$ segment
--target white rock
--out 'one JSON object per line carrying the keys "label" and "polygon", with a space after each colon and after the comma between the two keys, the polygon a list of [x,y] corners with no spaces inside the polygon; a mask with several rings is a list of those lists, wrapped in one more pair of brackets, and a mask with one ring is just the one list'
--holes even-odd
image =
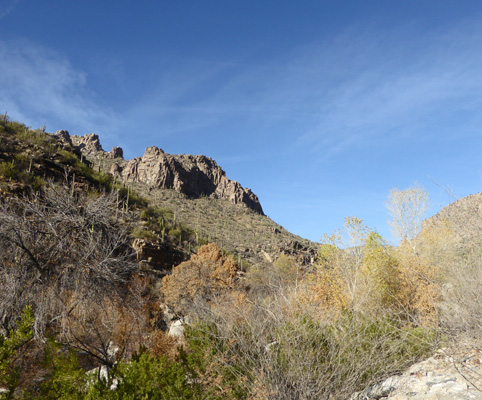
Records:
{"label": "white rock", "polygon": [[168,334],[173,337],[179,338],[179,339],[183,337],[184,335],[185,329],[181,320],[176,320],[171,323],[169,327],[169,332]]}

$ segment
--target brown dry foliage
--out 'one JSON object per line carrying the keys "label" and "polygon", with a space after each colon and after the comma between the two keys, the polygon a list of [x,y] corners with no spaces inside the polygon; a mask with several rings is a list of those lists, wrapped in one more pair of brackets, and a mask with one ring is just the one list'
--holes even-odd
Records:
{"label": "brown dry foliage", "polygon": [[163,278],[162,283],[162,293],[167,304],[179,311],[186,312],[196,303],[204,304],[211,301],[217,296],[221,295],[234,286],[236,279],[236,274],[239,269],[237,264],[231,256],[222,256],[221,252],[216,244],[210,243],[199,248],[198,253],[193,255],[190,260],[184,262],[173,268],[172,274]]}
{"label": "brown dry foliage", "polygon": [[415,255],[407,248],[403,244],[397,249],[398,269],[398,283],[394,297],[401,309],[412,321],[422,325],[435,325],[437,322],[437,315],[436,306],[441,297],[441,289],[439,275],[440,270],[425,257],[419,255]]}
{"label": "brown dry foliage", "polygon": [[[72,347],[82,351],[106,365],[112,365],[118,359],[128,358],[134,353],[139,352],[142,346],[152,349],[159,347],[157,340],[152,340],[158,331],[156,321],[160,319],[160,311],[156,312],[155,299],[149,293],[149,280],[134,274],[122,296],[113,293],[101,301],[78,305],[67,315],[62,320],[62,330],[59,334],[58,339]],[[70,302],[77,302],[74,292]]]}
{"label": "brown dry foliage", "polygon": [[179,339],[169,335],[161,330],[153,330],[149,336],[149,340],[148,347],[153,355],[159,356],[164,355],[171,361],[175,360],[178,353]]}
{"label": "brown dry foliage", "polygon": [[334,271],[326,270],[320,270],[308,277],[296,295],[296,299],[302,308],[308,307],[312,309],[315,314],[323,318],[332,317],[337,317],[341,311],[347,308],[347,297],[343,292],[340,278]]}

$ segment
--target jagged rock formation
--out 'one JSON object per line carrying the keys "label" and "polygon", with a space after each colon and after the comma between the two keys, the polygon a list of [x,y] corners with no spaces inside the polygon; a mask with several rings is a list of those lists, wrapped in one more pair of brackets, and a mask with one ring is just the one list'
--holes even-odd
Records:
{"label": "jagged rock formation", "polygon": [[125,182],[140,182],[152,187],[169,188],[193,197],[205,196],[226,199],[235,204],[242,204],[263,215],[262,208],[256,195],[249,189],[243,188],[238,182],[228,179],[223,171],[214,160],[202,155],[195,156],[189,155],[171,155],[156,147],[147,147],[144,156],[130,160],[122,170],[122,177]]}
{"label": "jagged rock formation", "polygon": [[[135,192],[148,199],[151,206],[169,209],[173,211],[178,222],[190,227],[204,240],[217,243],[222,248],[233,253],[240,263],[262,264],[270,260],[274,261],[282,254],[291,255],[300,265],[307,266],[314,264],[318,248],[317,244],[294,235],[264,215],[262,208],[256,195],[236,182],[227,178],[221,167],[213,160],[205,156],[179,155],[171,155],[156,147],[148,147],[143,156],[127,161],[122,158],[122,148],[114,148],[109,153],[103,150],[97,135],[93,134],[81,136],[69,135],[67,131],[58,131],[55,137],[69,147],[82,152],[87,160],[92,163],[94,169],[111,174],[118,183],[129,184]],[[152,269],[161,275],[168,266],[164,258],[162,246],[147,241],[138,245],[137,253],[143,267]]]}
{"label": "jagged rock formation", "polygon": [[70,135],[68,131],[62,130],[57,132],[55,136],[62,142],[71,145],[87,157],[99,158],[109,158],[114,159],[118,158],[123,159],[123,150],[119,147],[114,147],[111,152],[105,152],[101,146],[99,136],[96,134],[92,133],[81,136],[74,135]]}
{"label": "jagged rock formation", "polygon": [[146,148],[144,156],[127,161],[123,160],[123,150],[119,147],[114,147],[111,152],[105,152],[102,148],[98,135],[92,133],[82,136],[70,136],[67,131],[58,131],[56,135],[60,141],[71,144],[88,157],[94,158],[115,159],[116,162],[112,164],[109,171],[116,179],[126,183],[132,182],[144,184],[150,188],[173,189],[190,197],[209,197],[227,200],[234,204],[243,205],[264,216],[259,199],[250,189],[244,188],[237,182],[227,178],[224,170],[212,159],[203,155],[171,155],[154,146]]}

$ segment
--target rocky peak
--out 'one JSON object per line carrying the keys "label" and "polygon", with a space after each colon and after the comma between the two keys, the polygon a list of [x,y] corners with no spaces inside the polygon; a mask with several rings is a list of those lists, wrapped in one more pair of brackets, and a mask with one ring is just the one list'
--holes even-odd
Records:
{"label": "rocky peak", "polygon": [[70,135],[68,131],[64,130],[58,130],[54,136],[62,143],[72,146],[83,153],[86,157],[103,158],[119,158],[123,159],[123,149],[120,147],[113,147],[111,152],[105,152],[102,148],[98,134],[91,133],[83,136],[74,135]]}
{"label": "rocky peak", "polygon": [[65,130],[60,130],[56,132],[55,136],[61,143],[73,146],[73,144],[71,140],[69,132]]}
{"label": "rocky peak", "polygon": [[123,149],[120,147],[116,147],[118,146],[114,147],[113,147],[111,152],[112,156],[112,158],[119,158],[123,159]]}
{"label": "rocky peak", "polygon": [[224,170],[212,159],[203,155],[172,155],[155,146],[146,148],[144,155],[127,161],[123,160],[123,150],[119,147],[114,147],[111,152],[105,152],[102,148],[98,135],[92,133],[82,136],[71,135],[66,131],[58,131],[56,136],[60,141],[71,144],[84,154],[85,156],[94,160],[105,159],[117,159],[114,163],[109,166],[108,172],[117,179],[126,183],[133,182],[145,184],[149,188],[173,189],[190,197],[199,197],[203,196],[228,200],[232,203],[242,205],[260,214],[264,215],[259,199],[250,189],[244,188],[237,182],[227,178]]}
{"label": "rocky peak", "polygon": [[172,189],[192,197],[204,196],[225,199],[235,204],[241,204],[261,214],[263,211],[257,196],[249,189],[244,188],[237,182],[227,178],[224,170],[211,158],[201,155],[196,156],[190,155],[171,155],[156,147],[147,147],[144,156],[131,159],[124,167],[116,166],[116,172],[120,174],[124,182],[135,182],[144,183],[149,187]]}
{"label": "rocky peak", "polygon": [[74,146],[75,146],[83,153],[87,156],[91,155],[95,155],[99,152],[104,152],[100,143],[99,136],[93,133],[90,133],[83,136],[72,135],[71,140]]}

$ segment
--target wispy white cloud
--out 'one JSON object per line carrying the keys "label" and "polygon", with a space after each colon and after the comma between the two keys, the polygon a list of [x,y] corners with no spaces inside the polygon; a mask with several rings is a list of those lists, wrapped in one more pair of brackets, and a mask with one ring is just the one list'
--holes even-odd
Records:
{"label": "wispy white cloud", "polygon": [[30,42],[21,40],[12,42],[0,41],[0,99],[0,105],[2,112],[7,111],[12,117],[35,127],[47,122],[47,129],[68,129],[81,134],[89,132],[91,128],[106,129],[107,133],[115,131],[116,117],[107,107],[101,107],[95,100],[95,92],[89,89],[86,74],[74,68],[66,58],[48,49],[40,47]]}
{"label": "wispy white cloud", "polygon": [[[318,154],[328,157],[362,145],[384,142],[388,143],[419,135],[422,130],[427,138],[442,134],[429,129],[445,129],[442,120],[450,119],[467,130],[474,128],[477,122],[475,112],[482,104],[482,56],[479,51],[482,42],[478,25],[469,21],[460,21],[445,31],[422,32],[422,27],[407,23],[381,33],[379,27],[359,25],[331,37],[291,50],[271,61],[258,64],[246,57],[223,65],[208,62],[202,67],[192,64],[184,69],[153,83],[153,90],[135,109],[137,115],[157,116],[171,132],[197,132],[221,127],[258,126],[277,143],[275,136],[281,134],[288,144],[285,151],[292,152],[294,142],[300,152]],[[468,111],[469,119],[456,121],[459,110]],[[246,130],[246,139],[250,141],[250,135],[259,135],[259,130]]]}
{"label": "wispy white cloud", "polygon": [[[482,42],[469,34],[449,32],[445,35],[419,38],[415,32],[396,31],[383,38],[378,35],[357,36],[344,46],[339,43],[335,48],[321,50],[325,57],[329,57],[328,51],[340,52],[356,61],[349,64],[349,70],[326,94],[322,94],[318,100],[319,111],[310,128],[301,136],[299,143],[318,153],[322,148],[326,154],[337,153],[360,144],[391,140],[420,133],[420,129],[443,128],[434,119],[456,118],[456,113],[465,107],[473,112],[482,105],[482,58],[477,51]],[[332,75],[335,68],[343,71],[347,64],[332,65],[327,74]],[[424,131],[425,136],[435,137],[442,132]],[[466,128],[470,121],[459,120],[460,124]],[[356,67],[355,73],[350,69]]]}
{"label": "wispy white cloud", "polygon": [[[380,34],[379,27],[358,25],[332,36],[291,49],[273,59],[261,61],[247,53],[230,60],[176,60],[159,66],[157,74],[153,73],[148,86],[139,88],[135,96],[115,101],[122,111],[116,112],[101,102],[87,74],[75,67],[62,55],[28,42],[0,42],[0,112],[7,111],[20,120],[41,125],[45,122],[82,133],[92,130],[107,135],[143,130],[144,139],[152,144],[151,138],[170,135],[195,139],[202,134],[221,144],[223,136],[242,134],[238,142],[259,143],[261,138],[272,142],[272,148],[255,148],[257,158],[296,152],[319,160],[360,146],[394,142],[419,135],[424,129],[426,137],[435,137],[437,129],[448,129],[447,121],[462,125],[466,134],[480,122],[475,111],[482,107],[482,55],[478,55],[482,42],[479,25],[468,21],[460,22],[444,32],[423,33],[415,24],[399,26]],[[130,85],[138,87],[137,77],[126,75],[126,92]],[[238,150],[231,139],[225,142],[232,147],[232,153],[226,152],[225,157],[234,157]],[[464,120],[455,121],[460,110],[468,117]]]}

